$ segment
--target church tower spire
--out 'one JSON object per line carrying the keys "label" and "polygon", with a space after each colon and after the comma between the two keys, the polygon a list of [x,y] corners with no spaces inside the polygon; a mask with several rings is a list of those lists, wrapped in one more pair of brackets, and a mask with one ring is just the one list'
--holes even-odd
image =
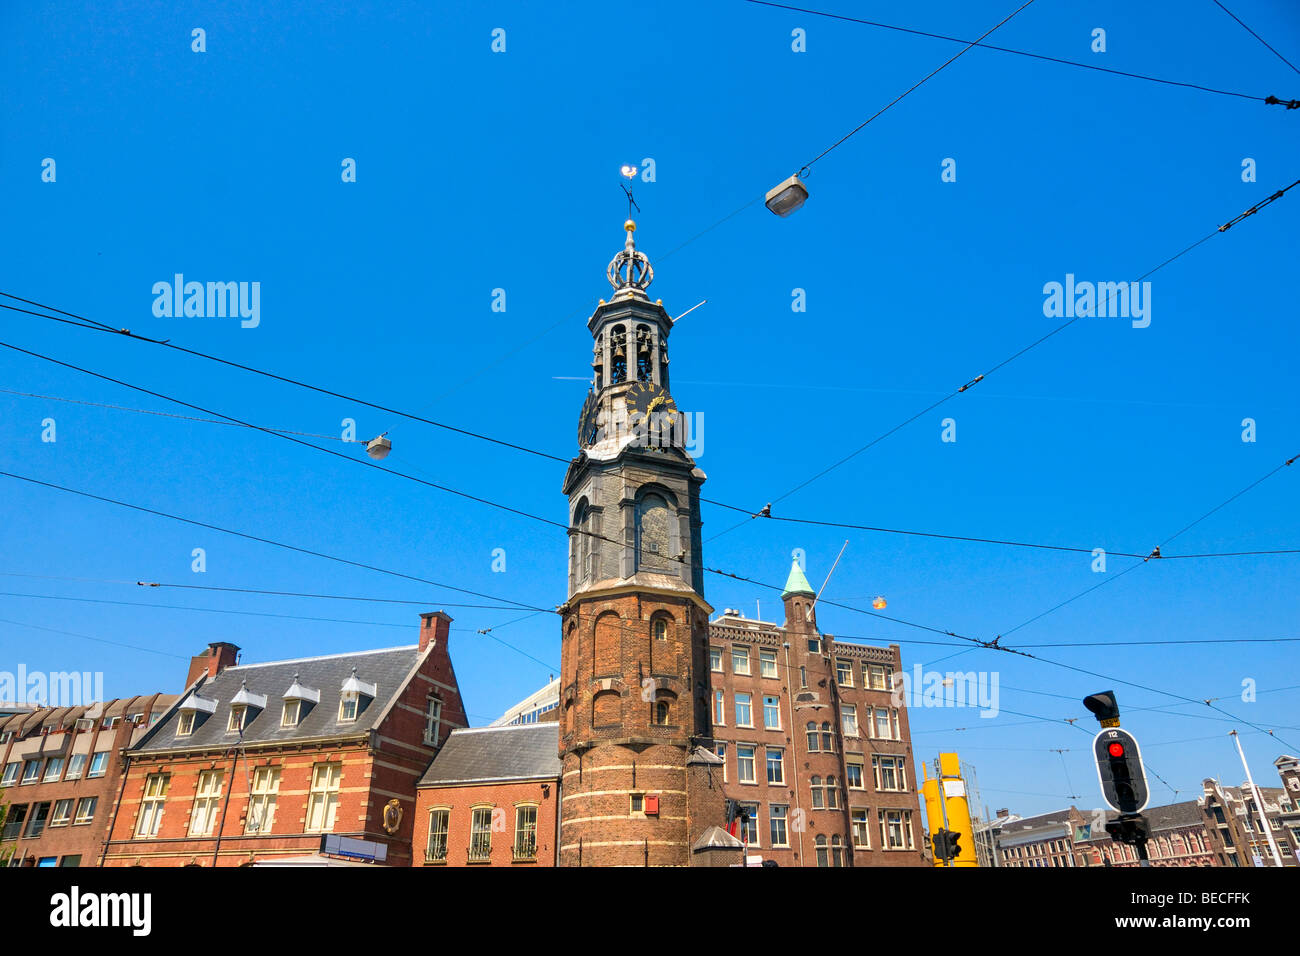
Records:
{"label": "church tower spire", "polygon": [[560,753],[564,768],[560,842],[560,865],[690,865],[691,847],[708,826],[722,824],[721,771],[712,747],[707,627],[712,609],[704,599],[699,494],[706,477],[686,450],[685,422],[669,391],[668,339],[673,324],[661,301],[651,301],[645,291],[655,277],[648,257],[635,246],[636,223],[625,222],[626,241],[605,270],[614,296],[599,303],[587,324],[593,338],[593,383],[579,418],[579,453],[570,464],[562,487],[570,509],[568,599],[563,608]]}

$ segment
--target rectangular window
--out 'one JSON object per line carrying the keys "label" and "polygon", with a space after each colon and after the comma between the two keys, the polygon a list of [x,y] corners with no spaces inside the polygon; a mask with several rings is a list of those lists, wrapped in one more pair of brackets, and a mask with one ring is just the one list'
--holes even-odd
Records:
{"label": "rectangular window", "polygon": [[88,778],[94,778],[102,776],[106,773],[109,754],[109,751],[98,751],[92,755],[89,768],[87,775]]}
{"label": "rectangular window", "polygon": [[39,778],[40,764],[40,759],[26,761],[24,766],[21,784],[30,784],[38,782]]}
{"label": "rectangular window", "polygon": [[430,811],[428,834],[425,858],[427,862],[445,862],[447,858],[448,846],[449,809],[435,809]]}
{"label": "rectangular window", "polygon": [[754,803],[742,804],[748,812],[748,817],[740,822],[737,835],[751,849],[760,846],[758,826],[758,804]]}
{"label": "rectangular window", "polygon": [[21,765],[20,761],[14,761],[5,765],[2,776],[0,776],[0,787],[7,787],[12,785],[16,782]]}
{"label": "rectangular window", "polygon": [[783,748],[766,747],[767,782],[771,785],[784,785],[783,754]]}
{"label": "rectangular window", "polygon": [[252,780],[252,788],[245,826],[245,834],[263,834],[272,832],[278,797],[281,770],[275,767],[264,766],[254,769]]}
{"label": "rectangular window", "polygon": [[71,819],[73,803],[73,798],[65,798],[55,801],[49,825],[51,827],[58,827],[68,825]]}
{"label": "rectangular window", "polygon": [[137,823],[136,838],[152,838],[157,836],[163,815],[165,798],[170,778],[165,774],[151,774],[146,777]]}
{"label": "rectangular window", "polygon": [[194,803],[190,820],[190,835],[203,837],[212,835],[217,822],[218,812],[224,776],[224,771],[203,771],[199,774]]}
{"label": "rectangular window", "polygon": [[851,737],[858,737],[858,726],[856,708],[854,705],[847,705],[842,708],[842,726],[844,736]]}
{"label": "rectangular window", "polygon": [[244,729],[246,723],[247,709],[246,705],[235,705],[231,707],[228,722],[227,733],[240,732]]}
{"label": "rectangular window", "polygon": [[756,749],[754,745],[737,744],[738,779],[740,783],[756,783],[755,768],[755,753]]}
{"label": "rectangular window", "polygon": [[65,781],[72,781],[80,779],[84,771],[87,758],[85,754],[75,754],[70,757],[68,767],[65,776]]}
{"label": "rectangular window", "polygon": [[864,766],[861,758],[846,759],[846,778],[848,789],[864,789]]}
{"label": "rectangular window", "polygon": [[28,805],[9,806],[8,812],[5,818],[3,830],[0,834],[0,840],[9,841],[17,839],[20,833],[28,811]]}
{"label": "rectangular window", "polygon": [[57,782],[60,778],[62,774],[65,762],[63,757],[51,757],[46,761],[45,770],[42,780],[45,783]]}
{"label": "rectangular window", "polygon": [[715,751],[719,757],[723,762],[722,767],[723,783],[728,782],[726,761],[727,747],[727,743],[715,743]]}
{"label": "rectangular window", "polygon": [[853,845],[857,848],[870,849],[869,834],[870,829],[867,809],[853,809],[851,813],[851,821]]}
{"label": "rectangular window", "polygon": [[875,690],[888,690],[892,689],[892,676],[889,671],[884,665],[873,664],[868,666],[868,676],[870,689]]}
{"label": "rectangular window", "polygon": [[766,695],[763,700],[764,726],[768,729],[779,730],[781,726],[780,720],[779,701],[778,696]]}
{"label": "rectangular window", "polygon": [[875,708],[876,729],[875,736],[879,739],[891,739],[889,711],[884,708]]}
{"label": "rectangular window", "polygon": [[513,850],[513,858],[518,861],[527,860],[535,860],[537,856],[537,814],[538,808],[534,806],[521,806],[516,808],[515,834]]}
{"label": "rectangular window", "polygon": [[348,692],[343,695],[340,701],[339,714],[339,722],[348,722],[355,721],[358,713],[359,697],[356,692]]}
{"label": "rectangular window", "polygon": [[777,678],[778,674],[777,663],[777,652],[774,650],[760,650],[760,675],[764,678]]}
{"label": "rectangular window", "polygon": [[59,867],[79,867],[81,864],[81,854],[76,855],[66,855],[62,857],[59,863]]}
{"label": "rectangular window", "polygon": [[749,648],[744,646],[733,645],[732,653],[733,665],[733,672],[738,675],[750,675],[750,661]]}
{"label": "rectangular window", "polygon": [[751,695],[747,693],[737,693],[735,696],[735,719],[737,727],[752,727]]}
{"label": "rectangular window", "polygon": [[195,726],[196,712],[191,710],[181,711],[177,724],[176,734],[179,738],[192,735]]}
{"label": "rectangular window", "polygon": [[714,723],[720,726],[725,725],[725,695],[723,690],[717,690],[714,694]]}
{"label": "rectangular window", "polygon": [[840,686],[853,687],[853,668],[851,660],[841,659],[836,659],[836,676],[837,682]]}
{"label": "rectangular window", "polygon": [[[286,700],[283,705],[281,723],[281,727],[294,727],[298,725],[300,716],[302,700],[293,699],[291,700]],[[180,730],[178,727],[178,735],[181,735]]]}
{"label": "rectangular window", "polygon": [[436,697],[430,696],[427,700],[425,718],[424,743],[431,746],[437,746],[440,737],[441,725],[442,701]]}
{"label": "rectangular window", "polygon": [[879,815],[882,844],[885,849],[914,849],[911,821],[911,812],[899,810],[880,810]]}
{"label": "rectangular window", "polygon": [[492,834],[491,827],[492,813],[493,807],[479,807],[472,810],[470,842],[467,859],[471,862],[485,862],[491,859],[491,842]]}
{"label": "rectangular window", "polygon": [[785,847],[789,846],[787,826],[788,807],[781,805],[771,805],[769,810],[770,830],[770,846],[775,847]]}
{"label": "rectangular window", "polygon": [[98,798],[96,795],[91,797],[83,797],[78,800],[74,818],[73,825],[82,825],[89,824],[93,820],[97,806]]}
{"label": "rectangular window", "polygon": [[723,652],[721,648],[711,646],[709,650],[710,656],[710,669],[714,672],[723,672]]}
{"label": "rectangular window", "polygon": [[305,832],[332,832],[338,805],[342,766],[340,762],[314,764],[313,768]]}

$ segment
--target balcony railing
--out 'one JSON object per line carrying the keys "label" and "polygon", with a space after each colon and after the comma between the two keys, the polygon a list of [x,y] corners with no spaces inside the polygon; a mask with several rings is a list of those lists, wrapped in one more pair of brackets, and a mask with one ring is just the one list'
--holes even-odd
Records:
{"label": "balcony railing", "polygon": [[477,837],[473,837],[467,853],[468,862],[473,863],[489,862],[491,858],[491,844],[490,839],[484,839]]}
{"label": "balcony railing", "polygon": [[514,862],[520,862],[533,861],[537,859],[537,846],[535,836],[526,836],[517,838],[513,846],[513,858]]}
{"label": "balcony railing", "polygon": [[447,846],[445,837],[440,840],[437,839],[431,840],[426,849],[425,862],[430,863],[445,863],[447,859]]}

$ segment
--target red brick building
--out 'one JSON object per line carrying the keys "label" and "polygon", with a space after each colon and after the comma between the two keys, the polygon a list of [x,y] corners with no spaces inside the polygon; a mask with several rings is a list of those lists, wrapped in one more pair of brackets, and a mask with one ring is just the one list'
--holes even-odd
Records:
{"label": "red brick building", "polygon": [[813,590],[796,562],[784,590],[785,626],[750,620],[731,611],[710,625],[710,688],[715,750],[724,761],[724,792],[749,810],[743,832],[751,865],[761,858],[786,866],[922,866],[925,844],[904,694],[894,692],[895,675],[902,672],[899,646],[877,647],[839,641],[818,631]]}
{"label": "red brick building", "polygon": [[176,695],[158,694],[119,699],[87,706],[44,708],[0,718],[0,797],[8,805],[0,841],[0,859],[8,858],[10,866],[94,866],[102,850],[121,778],[123,749],[139,741],[177,699]]}
{"label": "red brick building", "polygon": [[555,866],[561,801],[560,786],[561,764],[557,754],[557,723],[548,722],[454,730],[418,784],[415,819],[414,862],[430,866]]}
{"label": "red brick building", "polygon": [[422,614],[419,645],[258,664],[237,665],[235,645],[218,642],[193,660],[184,697],[125,754],[128,761],[104,857],[105,866],[230,866],[317,854],[339,837],[355,841],[347,850],[398,865],[410,865],[416,783],[452,729],[465,726],[464,708],[448,652],[449,615],[439,611]]}

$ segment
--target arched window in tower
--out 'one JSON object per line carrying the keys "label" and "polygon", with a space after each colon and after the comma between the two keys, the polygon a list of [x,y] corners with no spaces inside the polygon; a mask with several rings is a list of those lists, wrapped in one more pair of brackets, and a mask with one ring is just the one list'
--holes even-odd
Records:
{"label": "arched window in tower", "polygon": [[606,690],[597,693],[593,699],[593,710],[592,723],[593,727],[601,727],[616,726],[620,724],[622,719],[622,703],[618,690]]}
{"label": "arched window in tower", "polygon": [[671,692],[662,691],[657,695],[652,712],[652,723],[658,726],[666,726],[673,723],[673,713],[675,697]]}
{"label": "arched window in tower", "polygon": [[627,381],[628,356],[627,337],[626,328],[622,325],[615,325],[611,331],[611,365],[610,384],[618,384]]}
{"label": "arched window in tower", "polygon": [[842,837],[837,834],[831,837],[832,861],[832,867],[844,867],[845,861]]}
{"label": "arched window in tower", "polygon": [[636,330],[636,373],[637,381],[647,382],[653,379],[653,337],[648,325],[637,325]]}
{"label": "arched window in tower", "polygon": [[593,532],[593,515],[590,507],[584,497],[575,509],[574,520],[575,530],[573,548],[575,558],[573,576],[575,587],[596,579],[596,556],[594,546],[595,538]]}
{"label": "arched window in tower", "polygon": [[815,722],[809,721],[806,726],[807,730],[807,748],[809,752],[817,752],[819,749],[819,738],[817,730],[817,726]]}
{"label": "arched window in tower", "polygon": [[595,622],[593,648],[593,676],[597,677],[618,675],[620,671],[622,621],[617,614],[610,612],[603,615]]}
{"label": "arched window in tower", "polygon": [[666,641],[668,633],[668,622],[666,618],[662,617],[658,617],[652,623],[652,631],[654,639],[658,641]]}
{"label": "arched window in tower", "polygon": [[818,835],[815,840],[816,860],[817,867],[829,867],[826,842],[826,837],[823,835]]}
{"label": "arched window in tower", "polygon": [[670,529],[670,514],[667,501],[659,495],[649,493],[638,503],[636,517],[637,570],[671,571],[673,567],[670,551],[671,538]]}

